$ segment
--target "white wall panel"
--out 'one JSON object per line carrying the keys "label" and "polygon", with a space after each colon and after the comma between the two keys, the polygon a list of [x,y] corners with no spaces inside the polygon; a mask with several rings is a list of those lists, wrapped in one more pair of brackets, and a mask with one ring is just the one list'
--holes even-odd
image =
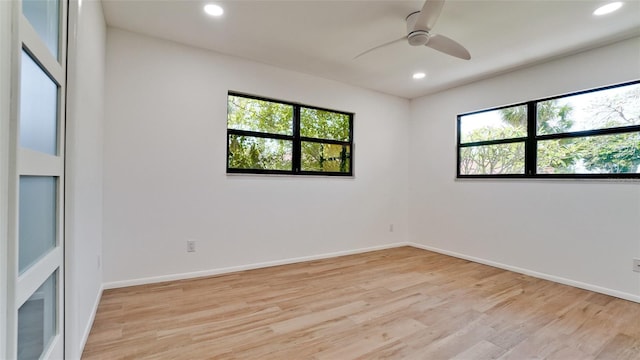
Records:
{"label": "white wall panel", "polygon": [[457,114],[639,79],[640,75],[640,39],[636,38],[425,97],[413,100],[411,104],[410,159],[411,166],[409,186],[410,240],[426,246],[587,284],[640,297],[640,274],[631,271],[632,257],[640,257],[640,182],[559,180],[456,180],[456,118]]}
{"label": "white wall panel", "polygon": [[[409,112],[409,101],[331,81],[111,28],[108,29],[107,55],[104,190],[104,275],[107,283],[233,267],[344,251],[405,241],[407,232],[407,135]],[[333,109],[354,112],[355,178],[226,175],[226,103],[229,90]],[[196,253],[186,253],[186,239],[196,239]],[[388,230],[393,222],[394,232]]]}
{"label": "white wall panel", "polygon": [[70,359],[79,359],[90,330],[102,289],[102,268],[100,262],[102,254],[103,210],[103,142],[106,27],[100,2],[92,0],[70,2],[70,32],[67,134],[67,148],[66,259],[67,271],[66,282],[66,357]]}

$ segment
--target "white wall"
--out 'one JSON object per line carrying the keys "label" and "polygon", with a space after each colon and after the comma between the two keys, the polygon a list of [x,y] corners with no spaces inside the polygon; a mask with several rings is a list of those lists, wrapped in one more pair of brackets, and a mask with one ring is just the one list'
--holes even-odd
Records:
{"label": "white wall", "polygon": [[[104,278],[107,286],[119,286],[188,275],[192,273],[371,247],[406,241],[407,227],[407,139],[409,104],[407,100],[349,86],[332,81],[109,28],[107,38],[107,64],[104,185]],[[226,151],[226,99],[230,90],[339,110],[355,112],[354,178],[325,177],[229,176],[225,173]],[[186,253],[186,239],[197,240],[197,252]],[[392,222],[396,231],[388,231]]]}
{"label": "white wall", "polygon": [[640,274],[632,272],[632,257],[640,257],[640,182],[589,181],[475,180],[456,181],[456,118],[457,114],[632,80],[640,78],[640,39],[637,38],[421,98],[411,101],[409,198],[410,228],[410,241],[434,248],[485,261],[549,275],[554,278],[640,301]]}
{"label": "white wall", "polygon": [[70,31],[67,132],[66,219],[66,342],[66,359],[79,359],[90,329],[102,288],[102,270],[98,260],[102,252],[102,210],[104,93],[106,27],[100,2],[92,0],[70,2]]}

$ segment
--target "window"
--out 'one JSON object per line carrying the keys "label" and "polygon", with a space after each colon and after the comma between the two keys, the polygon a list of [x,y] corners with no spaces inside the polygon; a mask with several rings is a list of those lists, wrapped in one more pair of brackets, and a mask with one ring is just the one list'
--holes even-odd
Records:
{"label": "window", "polygon": [[229,92],[228,97],[227,142],[227,173],[234,173],[317,175],[326,175],[349,176],[353,174],[353,114]]}
{"label": "window", "polygon": [[572,178],[640,178],[640,81],[633,82],[505,107],[459,115],[457,125],[458,168],[457,173],[458,178],[477,177]]}

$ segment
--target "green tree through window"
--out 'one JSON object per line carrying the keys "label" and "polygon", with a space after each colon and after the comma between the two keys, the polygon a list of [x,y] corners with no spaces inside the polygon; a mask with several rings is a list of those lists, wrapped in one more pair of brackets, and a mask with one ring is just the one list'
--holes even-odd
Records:
{"label": "green tree through window", "polygon": [[352,142],[353,114],[289,103],[239,94],[228,93],[228,122],[227,172],[250,173],[294,174],[307,175],[318,174],[333,175],[352,175]]}
{"label": "green tree through window", "polygon": [[[532,176],[543,175],[563,177],[577,175],[584,177],[640,177],[640,83],[627,84],[545,100],[528,102],[527,104],[459,116],[458,171],[459,176]],[[527,151],[533,151],[535,156],[527,155]],[[535,114],[531,120],[529,114]]]}

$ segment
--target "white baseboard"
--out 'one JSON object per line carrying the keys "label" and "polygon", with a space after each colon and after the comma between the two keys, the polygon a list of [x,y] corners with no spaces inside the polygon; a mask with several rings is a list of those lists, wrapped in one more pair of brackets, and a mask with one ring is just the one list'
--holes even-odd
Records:
{"label": "white baseboard", "polygon": [[192,272],[166,275],[142,278],[120,281],[108,282],[103,285],[105,289],[109,289],[148,284],[170,281],[211,276],[234,272],[277,266],[336,257],[392,248],[404,246],[412,246],[407,242],[400,242],[396,243],[382,245],[351,250],[341,251],[316,255],[293,258],[237,266],[221,268]]}
{"label": "white baseboard", "polygon": [[462,254],[451,251],[415,243],[409,243],[410,246],[451,256],[494,267],[503,269],[554,282],[596,292],[635,302],[640,303],[640,296],[594,285],[544,273],[534,271],[493,261],[475,257]]}
{"label": "white baseboard", "polygon": [[83,352],[95,319],[97,312],[99,304],[101,300],[104,289],[104,285],[101,285],[93,305],[91,313],[89,320],[86,325],[80,340],[79,353],[80,358]]}
{"label": "white baseboard", "polygon": [[[607,288],[548,274],[467,255],[426,245],[410,242],[399,242],[395,243],[371,247],[322,254],[288,259],[221,268],[192,272],[126,280],[105,283],[102,289],[109,289],[140,285],[218,275],[228,273],[296,263],[362,253],[371,251],[380,250],[404,246],[409,246],[463,259],[511,271],[542,279],[551,281],[600,293],[635,302],[640,303],[640,296]],[[88,336],[88,329],[86,335]]]}

